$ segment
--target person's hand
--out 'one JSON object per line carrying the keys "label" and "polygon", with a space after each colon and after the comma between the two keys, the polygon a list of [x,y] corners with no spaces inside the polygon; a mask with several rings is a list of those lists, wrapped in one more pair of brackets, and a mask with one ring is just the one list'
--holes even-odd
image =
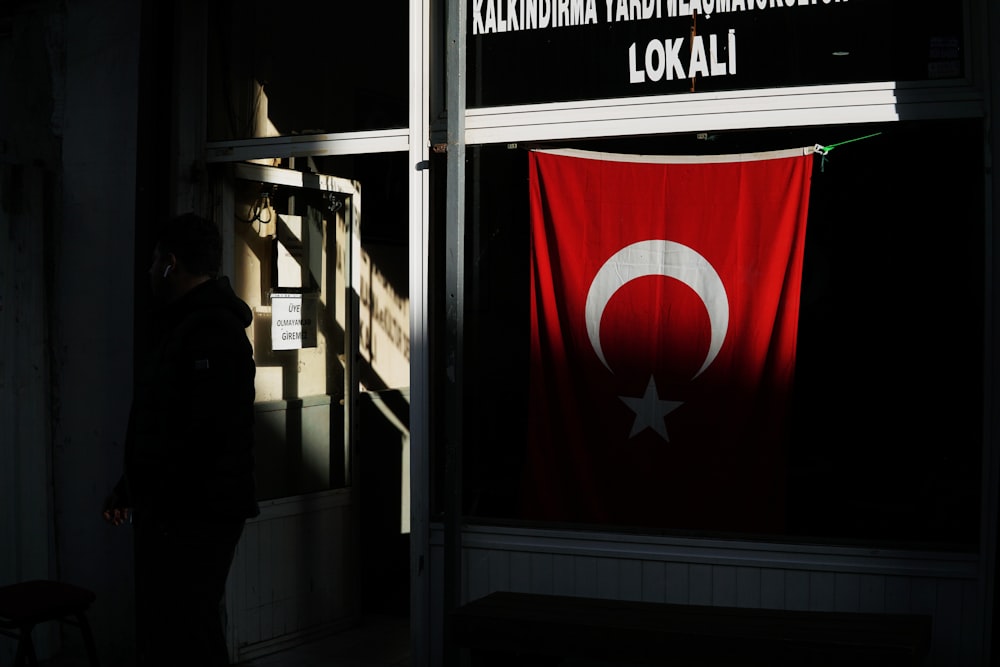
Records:
{"label": "person's hand", "polygon": [[130,522],[131,518],[132,509],[127,507],[122,507],[117,495],[113,494],[106,500],[103,514],[103,518],[114,526],[120,526],[125,523]]}

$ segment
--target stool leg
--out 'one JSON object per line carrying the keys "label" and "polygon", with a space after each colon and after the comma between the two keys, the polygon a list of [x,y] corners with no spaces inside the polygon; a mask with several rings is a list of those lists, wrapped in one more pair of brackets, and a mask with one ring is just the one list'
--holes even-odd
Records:
{"label": "stool leg", "polygon": [[14,664],[19,667],[26,664],[32,667],[37,667],[37,660],[31,636],[33,626],[28,626],[20,628],[20,636],[16,654]]}
{"label": "stool leg", "polygon": [[85,613],[80,613],[76,615],[77,621],[82,633],[91,667],[99,667],[99,663],[94,639],[87,619]]}

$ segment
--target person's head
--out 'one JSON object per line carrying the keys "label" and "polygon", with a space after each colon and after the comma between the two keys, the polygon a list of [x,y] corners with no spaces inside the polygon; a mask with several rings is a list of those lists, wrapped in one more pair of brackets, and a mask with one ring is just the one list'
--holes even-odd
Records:
{"label": "person's head", "polygon": [[173,301],[194,287],[218,275],[221,262],[221,239],[218,229],[211,221],[191,213],[174,217],[161,226],[156,237],[156,244],[149,273],[151,286],[154,296],[166,302]]}

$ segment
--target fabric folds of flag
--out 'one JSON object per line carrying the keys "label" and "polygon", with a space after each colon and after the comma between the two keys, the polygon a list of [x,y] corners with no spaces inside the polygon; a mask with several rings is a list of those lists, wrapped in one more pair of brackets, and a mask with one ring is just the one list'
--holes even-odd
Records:
{"label": "fabric folds of flag", "polygon": [[531,232],[531,347],[529,428],[523,516],[540,520],[704,531],[757,532],[780,531],[784,514],[786,425],[794,368],[803,251],[813,157],[808,149],[772,153],[694,158],[615,155],[577,151],[529,152]]}

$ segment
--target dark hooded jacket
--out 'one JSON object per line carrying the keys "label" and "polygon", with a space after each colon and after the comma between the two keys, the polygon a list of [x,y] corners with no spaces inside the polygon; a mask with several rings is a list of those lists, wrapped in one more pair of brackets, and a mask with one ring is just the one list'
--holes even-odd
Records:
{"label": "dark hooded jacket", "polygon": [[180,298],[162,308],[153,319],[156,341],[136,387],[125,446],[125,473],[115,492],[138,513],[160,519],[183,518],[218,519],[250,518],[259,512],[255,497],[253,442],[255,367],[252,348],[245,331],[253,319],[249,306],[235,295],[227,278],[221,277],[201,284]]}

